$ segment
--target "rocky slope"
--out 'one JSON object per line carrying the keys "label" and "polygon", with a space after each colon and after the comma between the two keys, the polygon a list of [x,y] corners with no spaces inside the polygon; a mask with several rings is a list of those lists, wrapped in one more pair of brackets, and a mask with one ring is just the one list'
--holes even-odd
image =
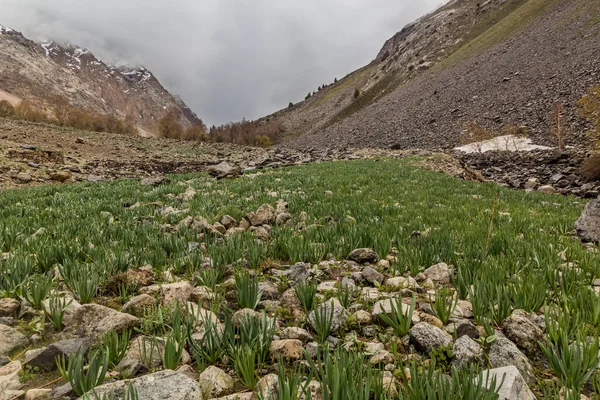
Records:
{"label": "rocky slope", "polygon": [[[600,82],[600,66],[597,62],[600,51],[600,25],[598,17],[600,2],[580,0],[555,1],[527,0],[488,1],[454,0],[432,13],[411,24],[387,41],[372,63],[318,92],[308,100],[267,117],[280,120],[292,133],[287,143],[299,148],[322,147],[338,147],[451,148],[459,143],[461,134],[469,123],[474,122],[489,129],[497,129],[509,125],[525,126],[535,142],[549,144],[549,115],[555,100],[565,103],[568,123],[574,133],[572,144],[582,141],[586,125],[577,115],[575,103],[592,86]],[[354,100],[355,89],[360,89],[361,95]]]}
{"label": "rocky slope", "polygon": [[0,26],[0,90],[31,102],[51,113],[52,105],[59,101],[68,101],[71,106],[81,108],[94,113],[110,114],[123,118],[130,118],[144,131],[153,132],[157,121],[165,114],[166,110],[177,109],[181,115],[181,122],[188,126],[198,121],[198,117],[191,111],[179,97],[171,95],[148,69],[141,67],[134,68],[124,67],[112,67],[95,57],[89,50],[69,45],[61,45],[52,41],[39,44],[26,38],[20,32]]}

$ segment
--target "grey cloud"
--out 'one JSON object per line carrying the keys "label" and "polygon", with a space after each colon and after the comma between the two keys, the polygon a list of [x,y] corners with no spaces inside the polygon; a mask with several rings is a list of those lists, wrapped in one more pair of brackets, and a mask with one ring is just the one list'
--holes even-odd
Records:
{"label": "grey cloud", "polygon": [[101,58],[113,62],[143,65],[150,69],[169,90],[180,95],[207,123],[217,124],[243,118],[254,119],[286,106],[289,101],[298,102],[309,91],[366,64],[373,59],[385,41],[409,22],[441,5],[442,0],[135,0],[0,0],[0,23],[21,31],[31,39],[51,39],[73,43],[89,49]]}

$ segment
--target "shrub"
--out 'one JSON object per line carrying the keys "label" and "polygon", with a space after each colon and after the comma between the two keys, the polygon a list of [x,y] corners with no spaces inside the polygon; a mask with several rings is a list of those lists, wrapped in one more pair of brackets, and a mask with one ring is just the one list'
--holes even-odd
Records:
{"label": "shrub", "polygon": [[30,102],[26,101],[22,101],[20,104],[14,107],[14,111],[13,115],[15,118],[24,120],[32,122],[43,122],[47,120],[46,116],[42,113],[36,110]]}
{"label": "shrub", "polygon": [[304,281],[294,286],[294,290],[299,300],[303,307],[304,311],[308,314],[313,308],[315,304],[315,298],[317,291],[317,283],[313,281]]}
{"label": "shrub", "polygon": [[71,386],[77,395],[81,396],[88,392],[97,386],[102,384],[105,378],[108,366],[108,355],[104,348],[100,348],[90,355],[87,369],[85,366],[85,353],[80,349],[74,354],[69,356],[67,361],[64,356],[57,359],[57,366],[60,374],[65,381],[69,382]]}
{"label": "shrub", "polygon": [[291,101],[288,105],[288,108],[292,108],[294,105],[293,101],[292,103]]}
{"label": "shrub", "polygon": [[600,144],[600,84],[588,90],[590,91],[578,101],[578,106],[580,115],[592,124],[592,129],[590,132],[590,137],[595,148]]}
{"label": "shrub", "polygon": [[239,271],[234,275],[235,281],[235,288],[236,286],[235,296],[239,306],[243,308],[255,309],[260,301],[262,294],[258,287],[258,280],[246,271]]}
{"label": "shrub", "polygon": [[7,101],[6,100],[2,100],[1,102],[0,100],[0,117],[4,118],[13,116],[15,112],[14,107]]}
{"label": "shrub", "polygon": [[591,182],[600,179],[600,155],[593,155],[585,160],[579,168],[579,172],[584,179],[588,182]]}
{"label": "shrub", "polygon": [[416,299],[413,295],[411,305],[405,314],[403,310],[402,298],[398,297],[391,299],[391,313],[389,315],[384,312],[379,315],[379,318],[384,322],[393,328],[396,333],[401,337],[407,335],[410,328],[412,320],[412,316],[416,306]]}
{"label": "shrub", "polygon": [[159,120],[157,128],[159,136],[165,138],[178,139],[182,139],[184,135],[184,129],[179,120],[181,115],[175,110],[171,110]]}
{"label": "shrub", "polygon": [[359,88],[356,88],[353,95],[354,99],[356,99],[360,96],[361,92]]}

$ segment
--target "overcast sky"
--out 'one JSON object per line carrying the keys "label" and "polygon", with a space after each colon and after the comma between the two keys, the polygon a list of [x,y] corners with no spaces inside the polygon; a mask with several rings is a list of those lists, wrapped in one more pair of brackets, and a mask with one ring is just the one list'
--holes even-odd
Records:
{"label": "overcast sky", "polygon": [[70,42],[87,48],[102,60],[146,66],[173,93],[181,95],[188,105],[208,124],[218,124],[243,118],[254,119],[284,107],[291,101],[301,101],[307,93],[368,63],[375,57],[385,41],[405,25],[442,4],[442,0],[0,0],[0,23],[22,32],[33,40],[51,39]]}

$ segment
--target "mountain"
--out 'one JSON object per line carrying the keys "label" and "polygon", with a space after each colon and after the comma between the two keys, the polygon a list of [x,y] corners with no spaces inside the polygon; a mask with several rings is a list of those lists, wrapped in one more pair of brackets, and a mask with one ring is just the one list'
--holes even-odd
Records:
{"label": "mountain", "polygon": [[543,144],[551,142],[548,117],[556,101],[563,102],[566,109],[566,120],[574,134],[571,142],[582,142],[586,124],[578,115],[575,103],[593,86],[600,82],[600,0],[453,0],[404,28],[387,41],[370,64],[323,88],[306,100],[264,118],[279,121],[288,131],[287,144],[299,148],[323,147],[450,148],[459,144],[467,126],[476,124],[490,130],[512,127],[527,131],[534,141]]}
{"label": "mountain", "polygon": [[61,99],[68,101],[71,106],[84,109],[90,112],[102,114],[109,114],[122,118],[131,118],[143,133],[150,134],[156,127],[157,122],[167,111],[175,109],[179,112],[181,121],[186,127],[201,121],[185,104],[182,99],[169,93],[149,70],[143,67],[110,66],[97,58],[89,50],[71,45],[62,45],[52,41],[40,43],[27,39],[21,33],[0,25],[0,91],[30,102],[50,114],[54,104]]}

